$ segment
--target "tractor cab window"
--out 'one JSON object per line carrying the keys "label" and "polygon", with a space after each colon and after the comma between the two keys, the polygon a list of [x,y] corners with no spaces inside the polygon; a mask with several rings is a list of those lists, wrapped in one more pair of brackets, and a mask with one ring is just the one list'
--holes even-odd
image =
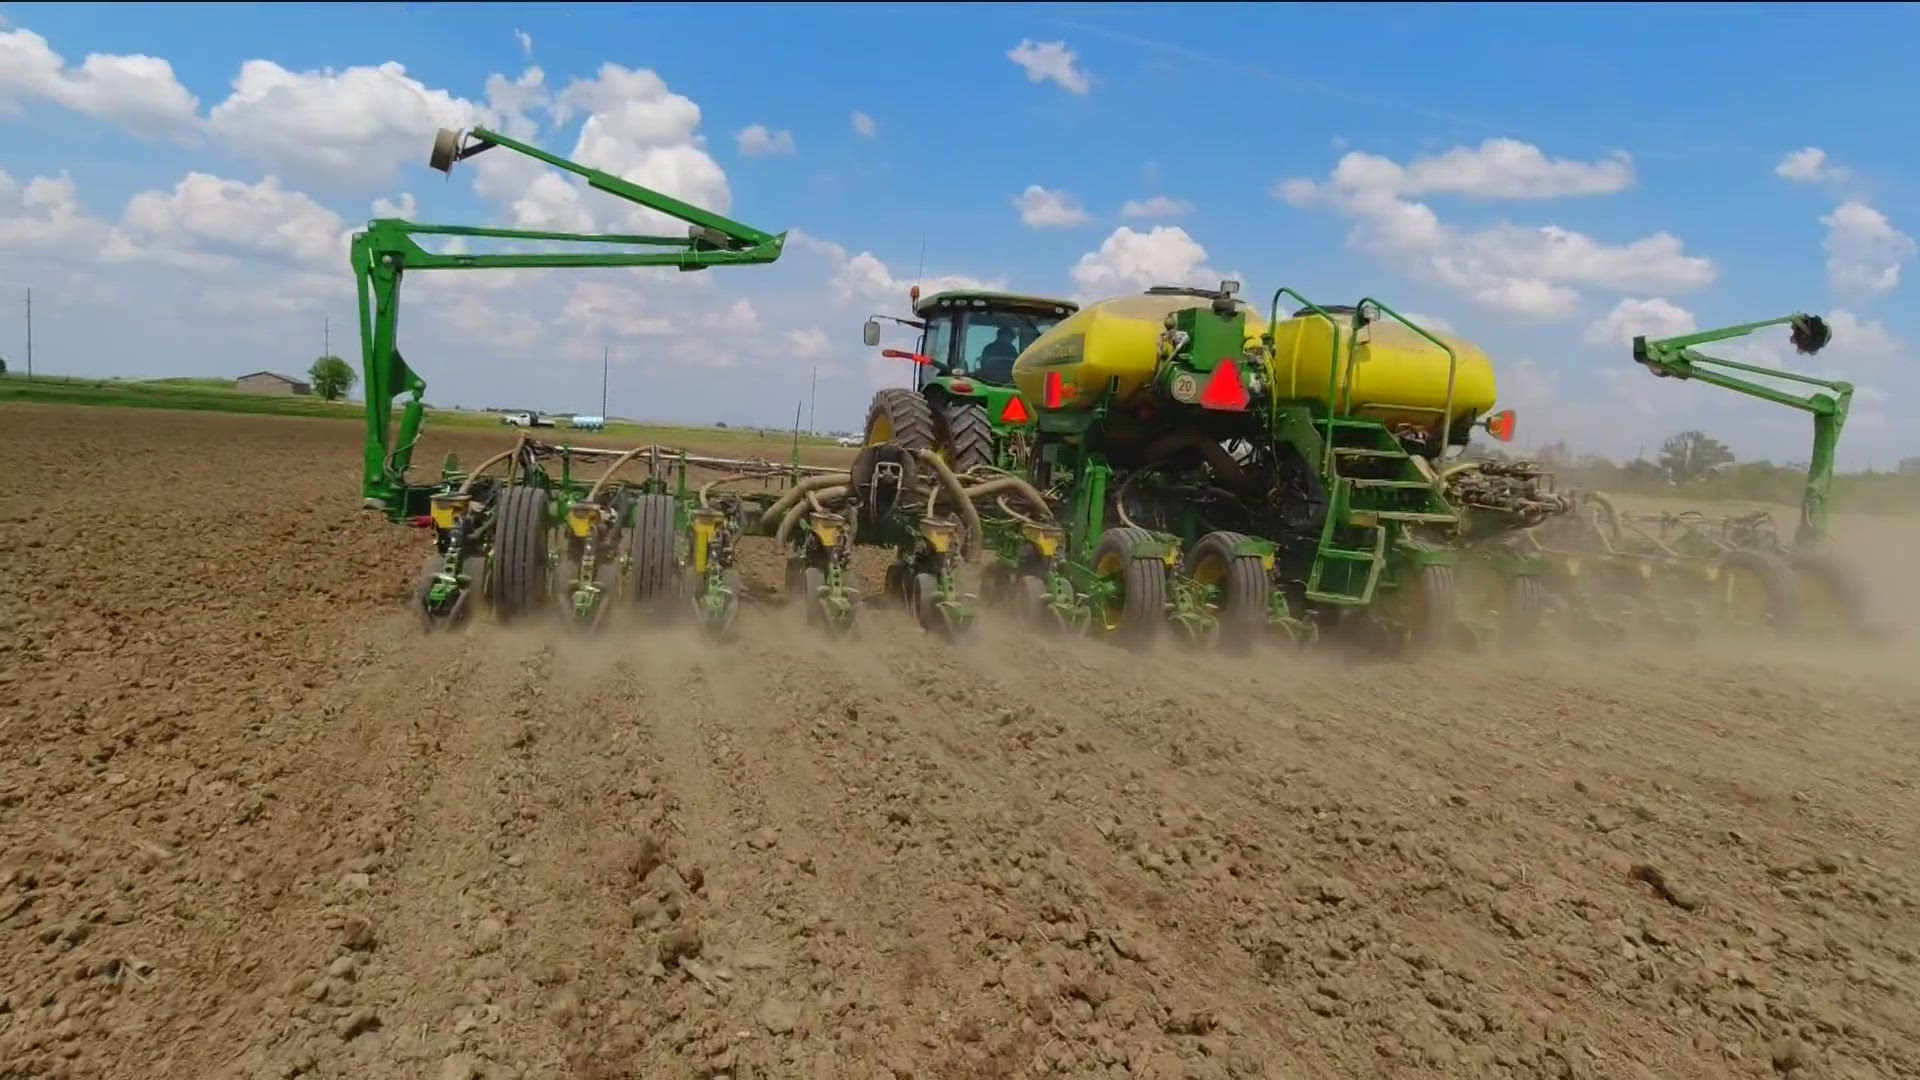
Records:
{"label": "tractor cab window", "polygon": [[1060,315],[985,310],[968,312],[965,316],[959,359],[960,371],[989,383],[1001,385],[1011,384],[1013,364],[1016,358],[1044,332],[1060,321]]}
{"label": "tractor cab window", "polygon": [[936,368],[944,368],[950,363],[954,330],[957,319],[952,315],[936,315],[926,320],[921,352],[931,358]]}

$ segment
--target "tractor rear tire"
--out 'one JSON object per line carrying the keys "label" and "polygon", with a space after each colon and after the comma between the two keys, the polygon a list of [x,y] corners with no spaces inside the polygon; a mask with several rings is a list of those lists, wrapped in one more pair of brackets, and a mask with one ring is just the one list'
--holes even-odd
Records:
{"label": "tractor rear tire", "polygon": [[545,489],[534,485],[515,485],[499,489],[494,510],[495,532],[492,596],[497,616],[502,623],[509,622],[535,607],[547,592],[548,552],[551,530],[548,514],[549,495]]}
{"label": "tractor rear tire", "polygon": [[964,473],[980,467],[991,467],[997,465],[996,438],[985,407],[975,402],[949,401],[942,410],[941,449],[954,472]]}
{"label": "tractor rear tire", "polygon": [[1265,625],[1271,583],[1259,556],[1236,553],[1235,548],[1249,538],[1240,533],[1217,531],[1202,536],[1183,558],[1183,573],[1189,578],[1220,588],[1219,627],[1227,648],[1235,652],[1245,652]]}
{"label": "tractor rear tire", "polygon": [[680,567],[676,549],[676,500],[671,496],[660,494],[646,494],[636,497],[634,505],[634,520],[628,541],[631,598],[651,614],[662,614],[671,609],[670,605],[680,598]]}
{"label": "tractor rear tire", "polygon": [[935,448],[937,436],[932,409],[926,398],[918,391],[901,388],[887,388],[877,392],[872,400],[865,428],[864,445],[869,446],[891,442],[909,450],[931,450]]}
{"label": "tractor rear tire", "polygon": [[1722,607],[1719,613],[1724,619],[1732,614],[1728,609],[1730,586],[1735,577],[1750,578],[1757,587],[1764,606],[1763,617],[1774,633],[1785,633],[1798,629],[1802,619],[1803,599],[1800,584],[1786,560],[1771,552],[1735,550],[1725,555],[1720,562]]}
{"label": "tractor rear tire", "polygon": [[1091,558],[1095,575],[1113,580],[1120,588],[1118,599],[1105,599],[1096,615],[1099,630],[1109,639],[1131,649],[1145,648],[1156,639],[1166,619],[1166,563],[1159,558],[1148,556],[1138,557],[1133,554],[1135,542],[1154,539],[1145,529],[1116,527],[1105,531]]}

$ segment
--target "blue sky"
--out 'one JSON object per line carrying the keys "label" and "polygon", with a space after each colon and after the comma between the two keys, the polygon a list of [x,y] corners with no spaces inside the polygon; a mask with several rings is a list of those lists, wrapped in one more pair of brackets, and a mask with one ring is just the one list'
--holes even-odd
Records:
{"label": "blue sky", "polygon": [[[446,178],[424,167],[434,128],[484,122],[795,238],[779,264],[687,275],[610,272],[417,275],[406,283],[403,347],[437,402],[595,410],[602,347],[614,353],[613,413],[667,419],[780,424],[819,370],[819,426],[852,427],[873,389],[907,374],[861,347],[857,325],[868,311],[901,311],[910,282],[968,281],[1091,299],[1158,282],[1238,276],[1261,299],[1282,283],[1334,303],[1369,294],[1457,330],[1495,357],[1503,402],[1520,409],[1523,445],[1556,438],[1620,457],[1686,426],[1706,427],[1745,455],[1803,460],[1808,427],[1800,416],[1713,390],[1652,379],[1629,362],[1625,338],[1811,310],[1831,317],[1837,340],[1820,358],[1793,358],[1776,334],[1737,355],[1839,374],[1861,386],[1841,456],[1854,467],[1920,454],[1912,237],[1920,211],[1920,142],[1904,137],[1920,82],[1906,53],[1920,36],[1920,10],[1892,5],[1245,7],[1059,5],[682,7],[309,5],[0,6],[0,290],[35,286],[37,370],[139,376],[305,369],[329,317],[339,347],[355,320],[343,239],[377,204],[426,222],[612,227],[638,223],[616,202],[484,156]],[[0,319],[0,355],[18,358],[17,334]],[[1844,63],[1808,42],[1846,42]]]}

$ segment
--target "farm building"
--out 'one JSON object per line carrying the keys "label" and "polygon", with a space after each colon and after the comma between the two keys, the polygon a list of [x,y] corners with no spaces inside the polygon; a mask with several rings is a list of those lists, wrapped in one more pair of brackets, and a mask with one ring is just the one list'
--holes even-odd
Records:
{"label": "farm building", "polygon": [[244,392],[270,394],[294,394],[303,395],[311,392],[311,387],[309,383],[280,374],[268,371],[261,371],[240,376],[235,381],[235,389]]}

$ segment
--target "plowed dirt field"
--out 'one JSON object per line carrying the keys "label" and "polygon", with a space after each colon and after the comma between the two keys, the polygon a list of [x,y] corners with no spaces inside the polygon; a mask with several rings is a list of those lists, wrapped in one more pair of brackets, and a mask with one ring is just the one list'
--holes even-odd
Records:
{"label": "plowed dirt field", "polygon": [[[940,649],[896,611],[873,612],[859,641],[827,644],[777,610],[749,610],[732,651],[659,630],[585,639],[534,629],[423,638],[405,602],[428,539],[357,510],[358,428],[332,421],[21,406],[0,414],[0,1077],[140,1078],[1277,1077],[1865,1078],[1920,1076],[1920,653],[1911,637],[1883,646],[1579,650],[1363,664],[1281,652],[1252,663],[1021,637],[988,624],[977,643]],[[1910,519],[1847,526],[1910,553],[1920,534]],[[426,455],[497,448],[509,435],[476,432],[435,440]],[[1880,596],[1896,616],[1916,593],[1910,576]],[[771,589],[777,564],[763,551],[749,573]]]}

